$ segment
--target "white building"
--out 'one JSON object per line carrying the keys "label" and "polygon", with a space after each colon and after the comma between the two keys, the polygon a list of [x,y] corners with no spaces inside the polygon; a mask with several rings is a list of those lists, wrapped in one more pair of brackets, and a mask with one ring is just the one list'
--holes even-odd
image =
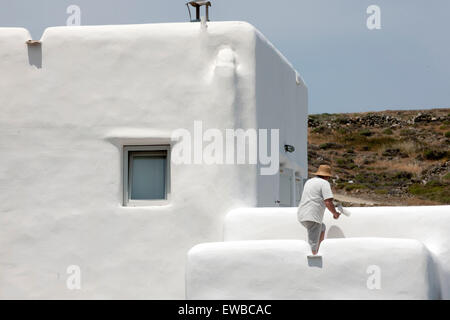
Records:
{"label": "white building", "polygon": [[[39,43],[25,43],[31,38],[27,30],[18,28],[0,28],[0,298],[61,298],[65,299],[116,298],[185,299],[185,263],[188,250],[199,243],[223,241],[223,221],[227,212],[238,207],[273,206],[294,206],[298,203],[302,182],[307,175],[307,88],[299,75],[280,53],[251,25],[241,22],[212,22],[204,29],[197,23],[110,26],[57,27],[46,29]],[[279,150],[281,175],[260,175],[261,164],[224,165],[218,164],[175,164],[169,160],[176,142],[171,138],[173,131],[182,128],[193,131],[195,121],[202,121],[203,129],[279,129]],[[79,266],[81,273],[81,289],[68,290],[67,282],[74,279],[67,272],[68,266]],[[146,174],[144,168],[150,169],[159,180],[151,185],[138,179]],[[285,152],[285,145],[295,146],[295,152]]]}

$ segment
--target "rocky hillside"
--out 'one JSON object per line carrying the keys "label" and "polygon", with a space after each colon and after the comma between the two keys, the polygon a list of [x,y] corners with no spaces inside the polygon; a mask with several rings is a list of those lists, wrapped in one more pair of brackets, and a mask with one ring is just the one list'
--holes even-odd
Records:
{"label": "rocky hillside", "polygon": [[419,111],[390,111],[363,113],[310,115],[308,123],[309,138],[308,149],[309,170],[311,174],[321,164],[330,164],[336,176],[333,185],[335,193],[351,205],[356,205],[359,199],[360,204],[371,203],[378,205],[421,205],[450,204],[450,109],[434,109]]}

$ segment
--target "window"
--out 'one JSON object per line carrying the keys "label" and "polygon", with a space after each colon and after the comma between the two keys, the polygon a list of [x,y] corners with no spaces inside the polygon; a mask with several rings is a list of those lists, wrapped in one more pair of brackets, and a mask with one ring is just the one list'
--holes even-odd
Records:
{"label": "window", "polygon": [[170,146],[124,146],[124,206],[142,206],[166,204],[170,193]]}

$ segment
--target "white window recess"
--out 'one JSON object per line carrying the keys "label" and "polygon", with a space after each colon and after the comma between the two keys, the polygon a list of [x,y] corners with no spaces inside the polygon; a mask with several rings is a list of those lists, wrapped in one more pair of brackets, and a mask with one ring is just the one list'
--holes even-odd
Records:
{"label": "white window recess", "polygon": [[166,145],[156,145],[152,146],[123,146],[123,206],[146,206],[163,205],[168,204],[170,196],[170,146]]}

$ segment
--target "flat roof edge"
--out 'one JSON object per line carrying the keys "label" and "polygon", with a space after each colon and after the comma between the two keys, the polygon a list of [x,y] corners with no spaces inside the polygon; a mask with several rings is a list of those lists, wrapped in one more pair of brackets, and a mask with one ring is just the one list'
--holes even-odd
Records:
{"label": "flat roof edge", "polygon": [[299,81],[298,85],[301,85],[307,88],[307,85],[303,78],[296,68],[293,65],[271,41],[260,31],[256,28],[255,29],[255,30],[257,37],[268,45],[279,56],[281,60],[293,70],[297,79],[297,81]]}

